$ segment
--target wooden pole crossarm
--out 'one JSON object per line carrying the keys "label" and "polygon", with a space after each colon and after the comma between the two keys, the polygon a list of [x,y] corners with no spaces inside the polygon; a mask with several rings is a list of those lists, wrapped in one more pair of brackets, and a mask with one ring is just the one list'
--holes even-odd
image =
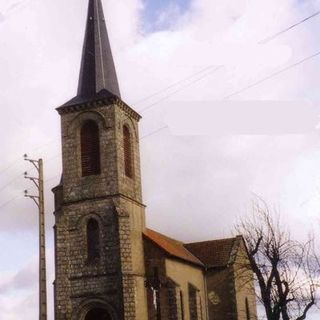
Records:
{"label": "wooden pole crossarm", "polygon": [[29,159],[27,155],[24,155],[24,160],[30,162],[36,169],[38,173],[38,177],[29,176],[27,172],[24,173],[24,177],[29,180],[33,182],[36,187],[38,191],[38,195],[29,195],[27,190],[25,190],[25,197],[33,200],[37,206],[39,210],[39,320],[47,320],[47,299],[46,276],[46,270],[45,237],[45,223],[44,200],[44,187],[43,164],[43,160],[41,159],[37,160]]}

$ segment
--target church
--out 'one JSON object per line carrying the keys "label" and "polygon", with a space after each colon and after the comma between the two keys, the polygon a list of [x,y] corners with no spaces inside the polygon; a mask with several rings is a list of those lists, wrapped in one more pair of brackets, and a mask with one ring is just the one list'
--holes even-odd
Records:
{"label": "church", "polygon": [[249,267],[245,242],[241,236],[233,238],[191,243],[183,243],[147,228],[145,221],[146,208],[142,196],[139,139],[139,122],[142,117],[122,100],[102,6],[101,0],[89,0],[88,13],[77,96],[56,109],[61,117],[62,158],[63,170],[60,184],[53,189],[55,201],[55,277],[54,288],[55,320],[257,320],[253,274]]}

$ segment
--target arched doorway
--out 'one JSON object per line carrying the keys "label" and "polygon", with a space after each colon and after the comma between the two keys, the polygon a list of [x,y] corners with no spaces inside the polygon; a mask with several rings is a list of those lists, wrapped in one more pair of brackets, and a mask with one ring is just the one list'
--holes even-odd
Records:
{"label": "arched doorway", "polygon": [[110,315],[107,310],[101,308],[97,308],[90,310],[87,314],[84,320],[112,320],[111,316]]}

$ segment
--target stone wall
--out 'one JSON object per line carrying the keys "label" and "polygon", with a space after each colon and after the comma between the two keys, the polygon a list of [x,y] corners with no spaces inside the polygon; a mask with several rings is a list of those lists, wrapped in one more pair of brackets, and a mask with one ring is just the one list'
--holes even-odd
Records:
{"label": "stone wall", "polygon": [[[195,306],[198,317],[197,320],[203,319],[207,319],[206,298],[206,292],[204,276],[202,268],[177,259],[169,258],[164,251],[147,238],[144,242],[145,250],[145,259],[147,279],[152,281],[155,269],[157,269],[161,284],[160,295],[161,319],[172,320],[190,320],[189,285],[191,284],[198,289],[195,296]],[[153,291],[148,283],[148,308],[149,320],[157,320],[157,315],[154,300]]]}
{"label": "stone wall", "polygon": [[228,267],[219,269],[209,269],[206,273],[206,277],[208,300],[209,320],[237,320],[237,312],[235,292],[234,279],[233,270],[232,266]]}
{"label": "stone wall", "polygon": [[[56,222],[55,229],[56,263],[55,298],[56,320],[78,320],[95,305],[106,308],[115,319],[136,320],[147,320],[144,260],[142,233],[145,228],[144,206],[142,204],[140,168],[138,124],[139,116],[131,109],[119,100],[114,101],[99,101],[84,105],[59,109],[61,115],[62,135],[63,183],[55,189]],[[88,120],[94,120],[99,126],[101,171],[100,175],[82,176],[80,132],[82,124]],[[90,217],[99,222],[101,248],[99,261],[95,263],[88,263],[86,227]],[[124,174],[123,124],[130,128],[134,174],[131,179]]]}
{"label": "stone wall", "polygon": [[[102,200],[98,201],[90,201],[64,206],[56,222],[56,254],[58,258],[56,261],[56,297],[57,319],[64,319],[65,314],[69,320],[77,314],[80,305],[87,300],[100,298],[113,307],[121,319],[123,299],[122,301],[122,283],[120,257],[121,252],[120,248],[118,228],[118,217],[111,201]],[[86,226],[87,222],[90,218],[94,218],[98,221],[101,230],[100,234],[101,238],[100,259],[93,263],[89,263],[87,257],[86,232]]]}
{"label": "stone wall", "polygon": [[238,320],[257,320],[257,314],[256,299],[254,279],[253,274],[247,254],[244,242],[242,240],[239,245],[240,247],[233,267],[235,276],[235,284],[236,298],[238,314]]}

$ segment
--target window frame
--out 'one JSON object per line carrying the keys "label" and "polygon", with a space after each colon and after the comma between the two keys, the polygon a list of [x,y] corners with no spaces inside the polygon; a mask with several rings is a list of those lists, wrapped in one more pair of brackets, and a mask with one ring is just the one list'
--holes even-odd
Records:
{"label": "window frame", "polygon": [[[86,233],[87,263],[89,264],[93,264],[98,262],[101,258],[101,245],[100,230],[101,230],[99,221],[95,218],[91,217],[86,222]],[[90,224],[91,223],[96,227],[90,230],[89,231]]]}
{"label": "window frame", "polygon": [[87,120],[82,123],[80,130],[80,151],[81,173],[82,177],[92,176],[101,174],[101,158],[100,135],[100,130],[99,126],[96,121],[92,120]]}
{"label": "window frame", "polygon": [[126,177],[133,179],[134,177],[134,168],[133,151],[133,147],[131,130],[127,124],[124,124],[122,129],[123,141],[123,147],[124,167],[124,172]]}

